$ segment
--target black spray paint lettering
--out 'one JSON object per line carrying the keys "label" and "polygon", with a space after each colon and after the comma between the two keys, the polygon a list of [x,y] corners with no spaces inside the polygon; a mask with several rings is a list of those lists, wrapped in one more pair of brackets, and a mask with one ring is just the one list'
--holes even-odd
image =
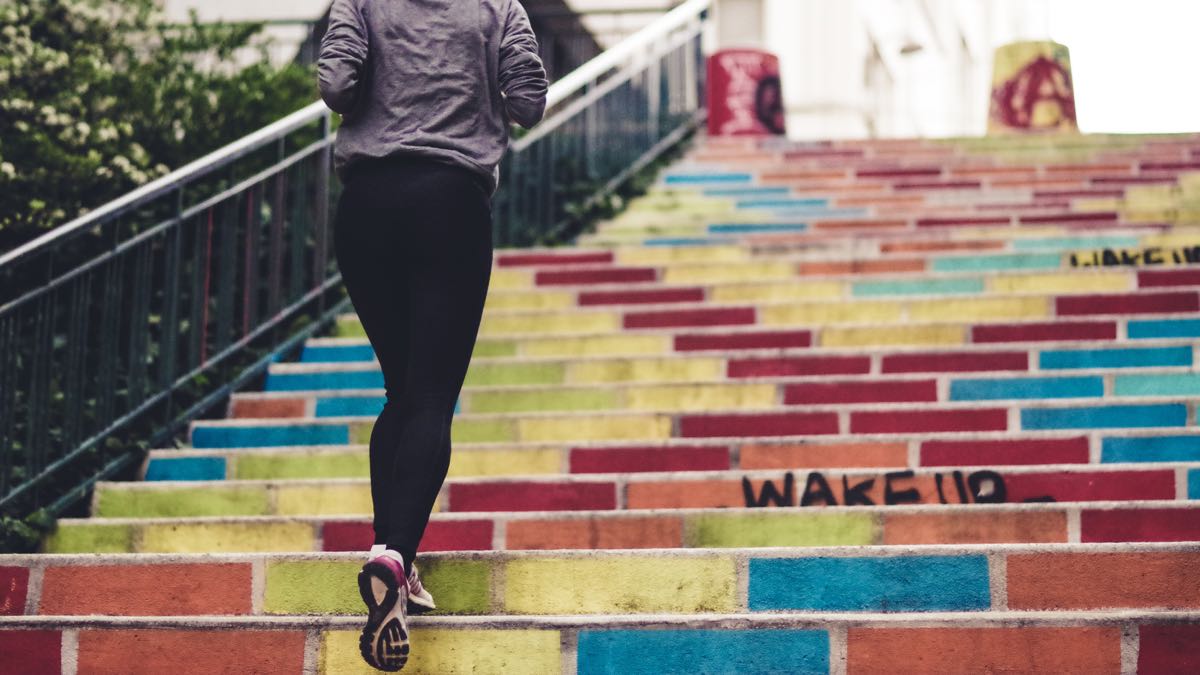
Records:
{"label": "black spray paint lettering", "polygon": [[[938,503],[945,504],[961,503],[998,504],[1008,502],[1008,489],[1004,477],[994,470],[979,470],[966,474],[957,470],[948,474],[938,473],[933,474]],[[873,477],[851,481],[850,476],[841,476],[842,502],[838,500],[828,478],[823,473],[814,471],[807,474],[803,491],[799,501],[799,506],[872,506],[876,504],[869,495],[879,478]],[[752,481],[744,476],[742,483],[745,506],[752,508],[794,506],[796,478],[792,472],[786,472],[779,488],[773,480],[763,480],[757,495]],[[882,476],[884,505],[918,504],[924,501],[919,489],[911,483],[916,477],[915,471],[907,470],[886,473]],[[1055,502],[1050,495],[1024,499],[1025,502]],[[947,495],[947,489],[952,489],[958,501],[951,501]]]}
{"label": "black spray paint lettering", "polygon": [[1072,253],[1070,257],[1070,266],[1075,267],[1155,266],[1162,265],[1172,262],[1176,264],[1193,264],[1200,263],[1200,245],[1180,248],[1165,249],[1160,247],[1150,247],[1142,249],[1107,249]]}

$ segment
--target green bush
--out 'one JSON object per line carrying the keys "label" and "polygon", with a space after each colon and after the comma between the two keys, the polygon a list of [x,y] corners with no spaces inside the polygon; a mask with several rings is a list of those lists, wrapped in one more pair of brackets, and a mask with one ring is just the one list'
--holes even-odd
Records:
{"label": "green bush", "polygon": [[311,69],[297,65],[275,68],[264,58],[247,67],[234,66],[234,55],[250,46],[262,27],[257,24],[200,24],[195,19],[183,26],[167,23],[156,0],[0,0],[0,251],[8,249],[271,122],[317,99]]}

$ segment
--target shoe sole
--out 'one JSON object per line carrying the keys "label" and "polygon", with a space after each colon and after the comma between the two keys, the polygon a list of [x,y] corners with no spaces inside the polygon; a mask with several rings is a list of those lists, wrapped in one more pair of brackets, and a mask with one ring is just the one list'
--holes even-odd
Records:
{"label": "shoe sole", "polygon": [[[360,638],[360,652],[365,662],[378,670],[392,673],[401,670],[407,662],[410,651],[406,617],[399,609],[408,605],[407,585],[398,586],[389,568],[373,563],[367,563],[358,577],[360,595],[368,608],[368,620]],[[382,601],[377,603],[372,586],[373,580],[379,580],[387,589]]]}

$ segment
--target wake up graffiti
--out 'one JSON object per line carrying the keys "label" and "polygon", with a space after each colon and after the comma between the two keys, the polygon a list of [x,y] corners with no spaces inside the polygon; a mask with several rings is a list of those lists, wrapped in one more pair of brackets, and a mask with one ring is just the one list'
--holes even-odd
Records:
{"label": "wake up graffiti", "polygon": [[[746,507],[825,506],[858,506],[924,504],[995,504],[1009,502],[1009,493],[1004,477],[995,471],[981,470],[967,473],[960,471],[917,475],[911,470],[890,472],[874,476],[841,476],[839,480],[815,471],[807,474],[798,503],[796,497],[797,482],[794,472],[785,473],[780,481],[741,479]],[[1024,498],[1024,502],[1054,502],[1051,497]]]}

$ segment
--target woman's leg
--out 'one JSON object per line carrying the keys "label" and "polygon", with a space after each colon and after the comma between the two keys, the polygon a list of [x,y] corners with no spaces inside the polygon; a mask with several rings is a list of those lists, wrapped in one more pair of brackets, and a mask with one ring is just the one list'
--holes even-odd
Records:
{"label": "woman's leg", "polygon": [[451,422],[477,336],[492,265],[490,198],[465,170],[435,165],[411,179],[415,195],[405,240],[409,248],[404,258],[408,282],[407,289],[408,351],[404,386],[398,402],[399,436],[390,484],[390,508],[386,545],[402,554],[407,564],[413,560],[449,466]]}
{"label": "woman's leg", "polygon": [[396,214],[397,204],[388,203],[395,193],[380,188],[388,175],[372,171],[358,173],[345,187],[339,202],[334,231],[335,253],[345,286],[382,369],[386,395],[385,404],[373,427],[369,443],[370,472],[374,518],[374,544],[384,544],[389,530],[389,484],[400,435],[399,396],[403,386],[408,358],[407,278],[401,272],[397,252],[402,245]]}
{"label": "woman's leg", "polygon": [[451,419],[474,345],[490,275],[492,252],[489,196],[464,170],[427,162],[390,164],[357,174],[342,196],[335,232],[335,249],[350,296],[383,368],[388,399],[371,435],[371,470],[376,540],[401,553],[410,565],[449,465]]}

